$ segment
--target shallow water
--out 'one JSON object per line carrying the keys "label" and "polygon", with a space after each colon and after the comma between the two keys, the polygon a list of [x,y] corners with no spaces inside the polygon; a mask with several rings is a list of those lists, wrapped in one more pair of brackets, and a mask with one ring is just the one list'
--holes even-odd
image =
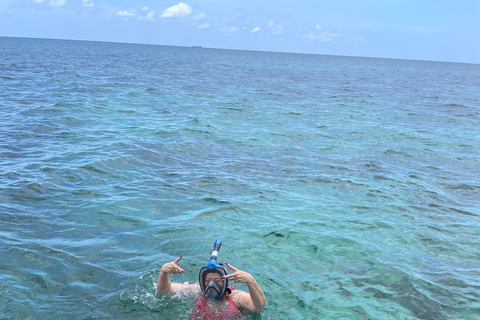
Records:
{"label": "shallow water", "polygon": [[477,319],[480,309],[479,169],[480,165],[480,65],[256,52],[90,42],[7,38],[0,38],[0,248],[0,319],[188,319],[194,304],[188,297],[163,297],[155,294],[155,283],[161,265],[181,255],[185,274],[174,276],[173,282],[195,281],[199,270],[207,261],[216,237],[224,241],[218,258],[254,275],[267,296],[267,305],[260,315],[248,315],[252,319]]}

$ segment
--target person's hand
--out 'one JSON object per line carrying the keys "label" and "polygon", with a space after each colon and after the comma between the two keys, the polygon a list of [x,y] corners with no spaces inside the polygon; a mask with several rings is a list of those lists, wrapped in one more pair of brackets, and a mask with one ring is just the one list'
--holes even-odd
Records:
{"label": "person's hand", "polygon": [[240,270],[228,263],[225,264],[234,272],[227,275],[222,277],[222,279],[226,278],[230,278],[233,281],[237,283],[247,283],[247,284],[253,281],[255,281],[252,275],[246,272]]}
{"label": "person's hand", "polygon": [[178,266],[179,261],[182,259],[182,256],[178,257],[178,258],[171,262],[164,264],[161,269],[161,272],[172,274],[180,273],[184,273],[184,270]]}

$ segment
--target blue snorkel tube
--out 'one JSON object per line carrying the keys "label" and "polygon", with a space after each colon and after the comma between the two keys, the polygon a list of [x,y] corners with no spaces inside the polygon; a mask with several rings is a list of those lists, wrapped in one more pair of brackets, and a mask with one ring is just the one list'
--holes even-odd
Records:
{"label": "blue snorkel tube", "polygon": [[223,265],[218,263],[217,259],[218,253],[221,247],[222,243],[221,239],[217,239],[214,244],[214,248],[209,261],[204,267],[202,267],[199,273],[199,282],[202,292],[209,298],[213,300],[220,300],[223,296],[227,290],[229,282],[228,278],[223,279],[223,286],[222,290],[219,294],[215,296],[208,294],[205,290],[205,281],[206,275],[210,272],[215,272],[219,273],[222,277],[228,274],[226,269]]}
{"label": "blue snorkel tube", "polygon": [[217,239],[214,244],[214,246],[212,254],[210,259],[208,263],[205,267],[206,267],[211,270],[213,270],[220,266],[217,261],[218,251],[220,250],[222,243],[223,242],[219,239]]}

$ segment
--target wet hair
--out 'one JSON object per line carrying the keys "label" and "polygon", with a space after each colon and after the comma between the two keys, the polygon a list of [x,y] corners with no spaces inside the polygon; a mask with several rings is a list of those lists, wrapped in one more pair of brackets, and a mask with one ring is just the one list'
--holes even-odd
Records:
{"label": "wet hair", "polygon": [[209,270],[204,273],[206,275],[211,273],[215,273],[220,275],[221,276],[223,275],[219,272],[221,271],[215,270]]}

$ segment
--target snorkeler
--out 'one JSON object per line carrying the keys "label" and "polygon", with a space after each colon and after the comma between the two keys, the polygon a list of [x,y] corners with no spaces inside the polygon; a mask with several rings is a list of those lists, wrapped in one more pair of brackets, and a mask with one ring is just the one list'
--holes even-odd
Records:
{"label": "snorkeler", "polygon": [[[190,319],[245,319],[243,308],[255,313],[259,313],[264,307],[266,303],[266,299],[262,290],[252,275],[246,272],[242,271],[227,263],[225,264],[233,271],[229,275],[224,265],[217,262],[217,255],[222,243],[219,239],[214,243],[214,250],[208,264],[202,268],[199,273],[199,284],[192,284],[170,283],[170,274],[181,273],[185,271],[177,265],[182,258],[182,256],[171,262],[164,264],[160,271],[157,284],[157,291],[161,293],[168,293],[178,290],[186,290],[184,292],[195,293],[195,312]],[[249,293],[238,290],[233,287],[229,287],[230,280],[239,283],[246,283]]]}

